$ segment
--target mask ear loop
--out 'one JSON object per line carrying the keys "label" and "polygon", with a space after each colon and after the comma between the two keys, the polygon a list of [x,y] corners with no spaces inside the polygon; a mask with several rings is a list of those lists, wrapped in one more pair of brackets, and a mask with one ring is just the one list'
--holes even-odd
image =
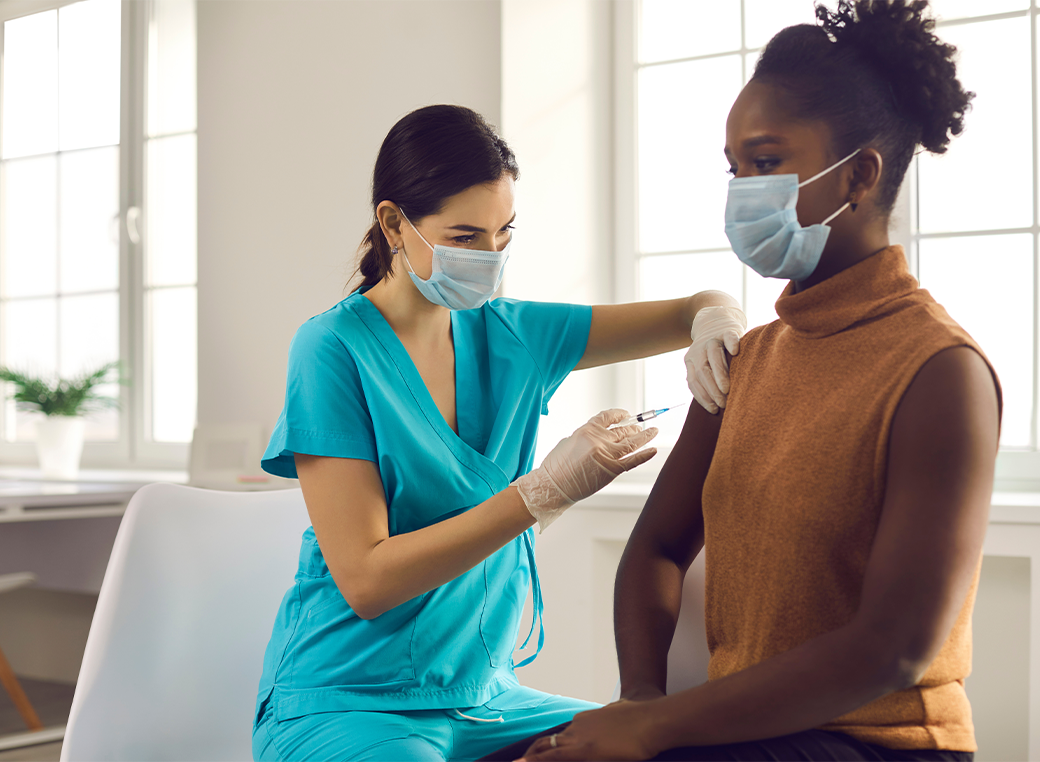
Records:
{"label": "mask ear loop", "polygon": [[[398,210],[407,223],[413,228],[413,230],[428,247],[433,251],[435,250],[411,222],[399,206]],[[403,254],[410,272],[418,277],[411,265],[407,255],[402,246],[401,253]],[[397,247],[394,247],[393,253],[397,254]]]}
{"label": "mask ear loop", "polygon": [[798,183],[798,187],[800,188],[811,183],[830,172],[850,159],[860,152],[862,148],[857,148],[857,149],[844,158],[810,178],[802,182]]}
{"label": "mask ear loop", "polygon": [[847,202],[842,206],[835,212],[820,223],[820,224],[825,226],[838,216],[842,212],[847,208],[851,206],[851,202]]}

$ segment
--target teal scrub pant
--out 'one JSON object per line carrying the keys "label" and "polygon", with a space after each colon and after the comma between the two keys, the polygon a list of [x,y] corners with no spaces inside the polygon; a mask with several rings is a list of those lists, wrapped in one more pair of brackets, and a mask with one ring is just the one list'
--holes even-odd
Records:
{"label": "teal scrub pant", "polygon": [[478,707],[398,712],[362,711],[318,713],[278,722],[268,707],[254,731],[252,743],[253,757],[256,762],[302,762],[309,760],[344,762],[349,760],[438,762],[474,760],[526,737],[571,720],[576,713],[599,708],[599,704],[543,693],[523,686],[508,690]]}

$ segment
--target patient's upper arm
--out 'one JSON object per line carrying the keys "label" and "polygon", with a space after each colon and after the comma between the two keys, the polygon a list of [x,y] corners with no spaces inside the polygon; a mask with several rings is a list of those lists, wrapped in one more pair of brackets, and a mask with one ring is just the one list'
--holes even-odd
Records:
{"label": "patient's upper arm", "polygon": [[633,532],[630,544],[648,543],[652,551],[666,556],[684,569],[688,568],[703,546],[704,535],[701,499],[704,484],[714,453],[725,411],[712,415],[696,404],[691,404],[681,435],[663,467]]}

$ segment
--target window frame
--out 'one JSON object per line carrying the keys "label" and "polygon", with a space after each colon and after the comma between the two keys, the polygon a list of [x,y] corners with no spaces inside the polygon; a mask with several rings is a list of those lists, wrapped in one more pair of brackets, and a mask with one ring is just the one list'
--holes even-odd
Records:
{"label": "window frame", "polygon": [[[905,245],[911,271],[918,276],[918,243],[922,240],[993,233],[1032,232],[1034,245],[1034,363],[1032,448],[1001,449],[997,456],[995,490],[1040,492],[1040,328],[1040,114],[1038,110],[1038,25],[1040,21],[1040,6],[1032,0],[1029,9],[939,22],[937,28],[996,19],[1028,16],[1031,21],[1031,57],[1034,220],[1030,228],[946,234],[922,234],[917,227],[918,193],[918,163],[916,159],[908,172],[897,200],[890,231],[892,242]],[[639,21],[639,0],[614,0],[615,210],[614,302],[636,301],[639,296],[638,202],[638,73],[641,67],[638,57]],[[615,371],[615,385],[620,398],[643,400],[643,365],[642,361],[618,366]],[[741,53],[743,67],[747,66],[747,54],[758,49],[745,49],[743,33],[740,49],[703,58]],[[745,24],[743,1],[741,7],[741,25]],[[654,67],[674,62],[653,62]],[[672,449],[665,446],[663,456]]]}
{"label": "window frame", "polygon": [[[145,162],[147,97],[148,31],[154,1],[121,0],[121,37],[119,179],[119,353],[130,382],[120,388],[119,439],[109,442],[85,441],[81,463],[84,468],[111,469],[166,468],[182,470],[188,466],[190,443],[153,442],[149,437],[151,409],[151,386],[144,276],[144,258],[147,244],[146,219],[142,225],[146,187]],[[0,121],[3,117],[2,108],[4,22],[68,6],[83,0],[9,0],[0,5]],[[0,439],[0,458],[6,464],[33,467],[38,462],[33,442],[8,442]],[[130,240],[128,218],[136,214],[138,241]],[[8,407],[0,404],[0,426],[4,425]]]}

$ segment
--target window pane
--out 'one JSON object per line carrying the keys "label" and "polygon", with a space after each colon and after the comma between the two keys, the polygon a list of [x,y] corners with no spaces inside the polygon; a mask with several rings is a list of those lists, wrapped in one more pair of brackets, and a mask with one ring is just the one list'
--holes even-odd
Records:
{"label": "window pane", "polygon": [[[742,265],[732,252],[645,257],[640,260],[640,299],[645,300],[672,299],[711,289],[723,291],[740,300],[742,291]],[[691,397],[687,384],[683,349],[644,360],[643,409],[664,407],[689,401]],[[670,444],[677,439],[685,419],[685,412],[677,411],[663,416],[653,422],[661,431],[661,442]]]}
{"label": "window pane", "polygon": [[157,0],[151,3],[152,15],[149,27],[148,54],[148,136],[195,130],[196,125],[196,55],[195,0]]}
{"label": "window pane", "polygon": [[1033,355],[1034,336],[1033,290],[1035,279],[1033,268],[1033,240],[1031,235],[1015,235],[923,240],[919,243],[919,266],[922,285],[979,344],[995,367],[1002,385],[1004,406],[1001,442],[1003,446],[1028,447],[1030,443],[1035,359]]}
{"label": "window pane", "polygon": [[[17,370],[50,379],[57,371],[57,311],[56,298],[13,301],[5,303],[2,318],[4,364]],[[39,415],[22,412],[14,413],[14,406],[7,406],[7,439],[21,441],[32,441],[35,436],[35,421]]]}
{"label": "window pane", "polygon": [[[70,378],[94,371],[103,364],[119,359],[119,303],[118,292],[97,294],[61,298],[59,303],[60,319],[60,347],[59,366],[62,377]],[[118,438],[118,414],[114,409],[90,414],[87,418],[86,438],[90,440],[114,440]],[[119,386],[111,383],[100,390],[108,396],[118,397]]]}
{"label": "window pane", "polygon": [[146,286],[193,284],[196,279],[196,221],[197,199],[196,170],[196,138],[194,134],[149,140],[147,148],[147,190],[146,203],[147,255]]}
{"label": "window pane", "polygon": [[3,156],[7,158],[42,153],[56,150],[58,145],[58,86],[57,11],[51,11],[4,22],[3,78]]}
{"label": "window pane", "polygon": [[61,291],[67,292],[117,289],[119,284],[119,217],[119,155],[117,146],[97,149],[62,154],[60,159],[61,201],[60,226],[61,235],[60,272]]}
{"label": "window pane", "polygon": [[56,160],[53,155],[5,162],[3,169],[4,178],[3,199],[3,233],[4,241],[2,283],[4,297],[14,297],[53,294],[56,288],[56,261],[57,183]]}
{"label": "window pane", "polygon": [[[920,230],[928,232],[994,229],[1031,226],[1033,222],[1032,137],[1030,34],[1028,17],[951,26],[941,30],[943,40],[957,46],[960,52],[959,75],[966,88],[977,92],[973,108],[966,117],[965,134],[953,140],[948,155],[936,157],[923,153],[919,159]],[[1011,152],[1003,159],[998,155],[1001,145]]]}
{"label": "window pane", "polygon": [[121,29],[119,0],[88,0],[59,9],[59,66],[60,146],[62,150],[118,144],[120,136],[120,83]]}
{"label": "window pane", "polygon": [[639,176],[639,245],[642,252],[659,252],[730,247],[724,232],[724,213],[727,193],[728,163],[724,156],[725,122],[730,109],[741,88],[741,56],[733,56],[647,68],[639,72],[638,124]]}
{"label": "window pane", "polygon": [[[931,0],[930,4],[936,16],[940,21],[1029,9],[1029,0],[986,0],[982,2],[978,0]],[[944,40],[946,37],[946,30],[941,30],[940,35]]]}
{"label": "window pane", "polygon": [[814,6],[815,0],[745,0],[745,43],[747,48],[758,48],[764,46],[776,33],[789,26],[806,23],[815,24]]}
{"label": "window pane", "polygon": [[148,338],[151,350],[151,433],[153,441],[166,442],[190,442],[195,424],[197,387],[197,331],[196,292],[194,287],[151,291],[147,295],[150,322]]}
{"label": "window pane", "polygon": [[774,307],[775,303],[788,284],[788,280],[763,277],[749,268],[745,268],[746,286],[746,301],[744,307],[748,322],[748,329],[772,322],[778,318]]}
{"label": "window pane", "polygon": [[644,62],[662,61],[736,50],[740,49],[740,0],[643,0],[641,4],[640,25],[640,60]]}

